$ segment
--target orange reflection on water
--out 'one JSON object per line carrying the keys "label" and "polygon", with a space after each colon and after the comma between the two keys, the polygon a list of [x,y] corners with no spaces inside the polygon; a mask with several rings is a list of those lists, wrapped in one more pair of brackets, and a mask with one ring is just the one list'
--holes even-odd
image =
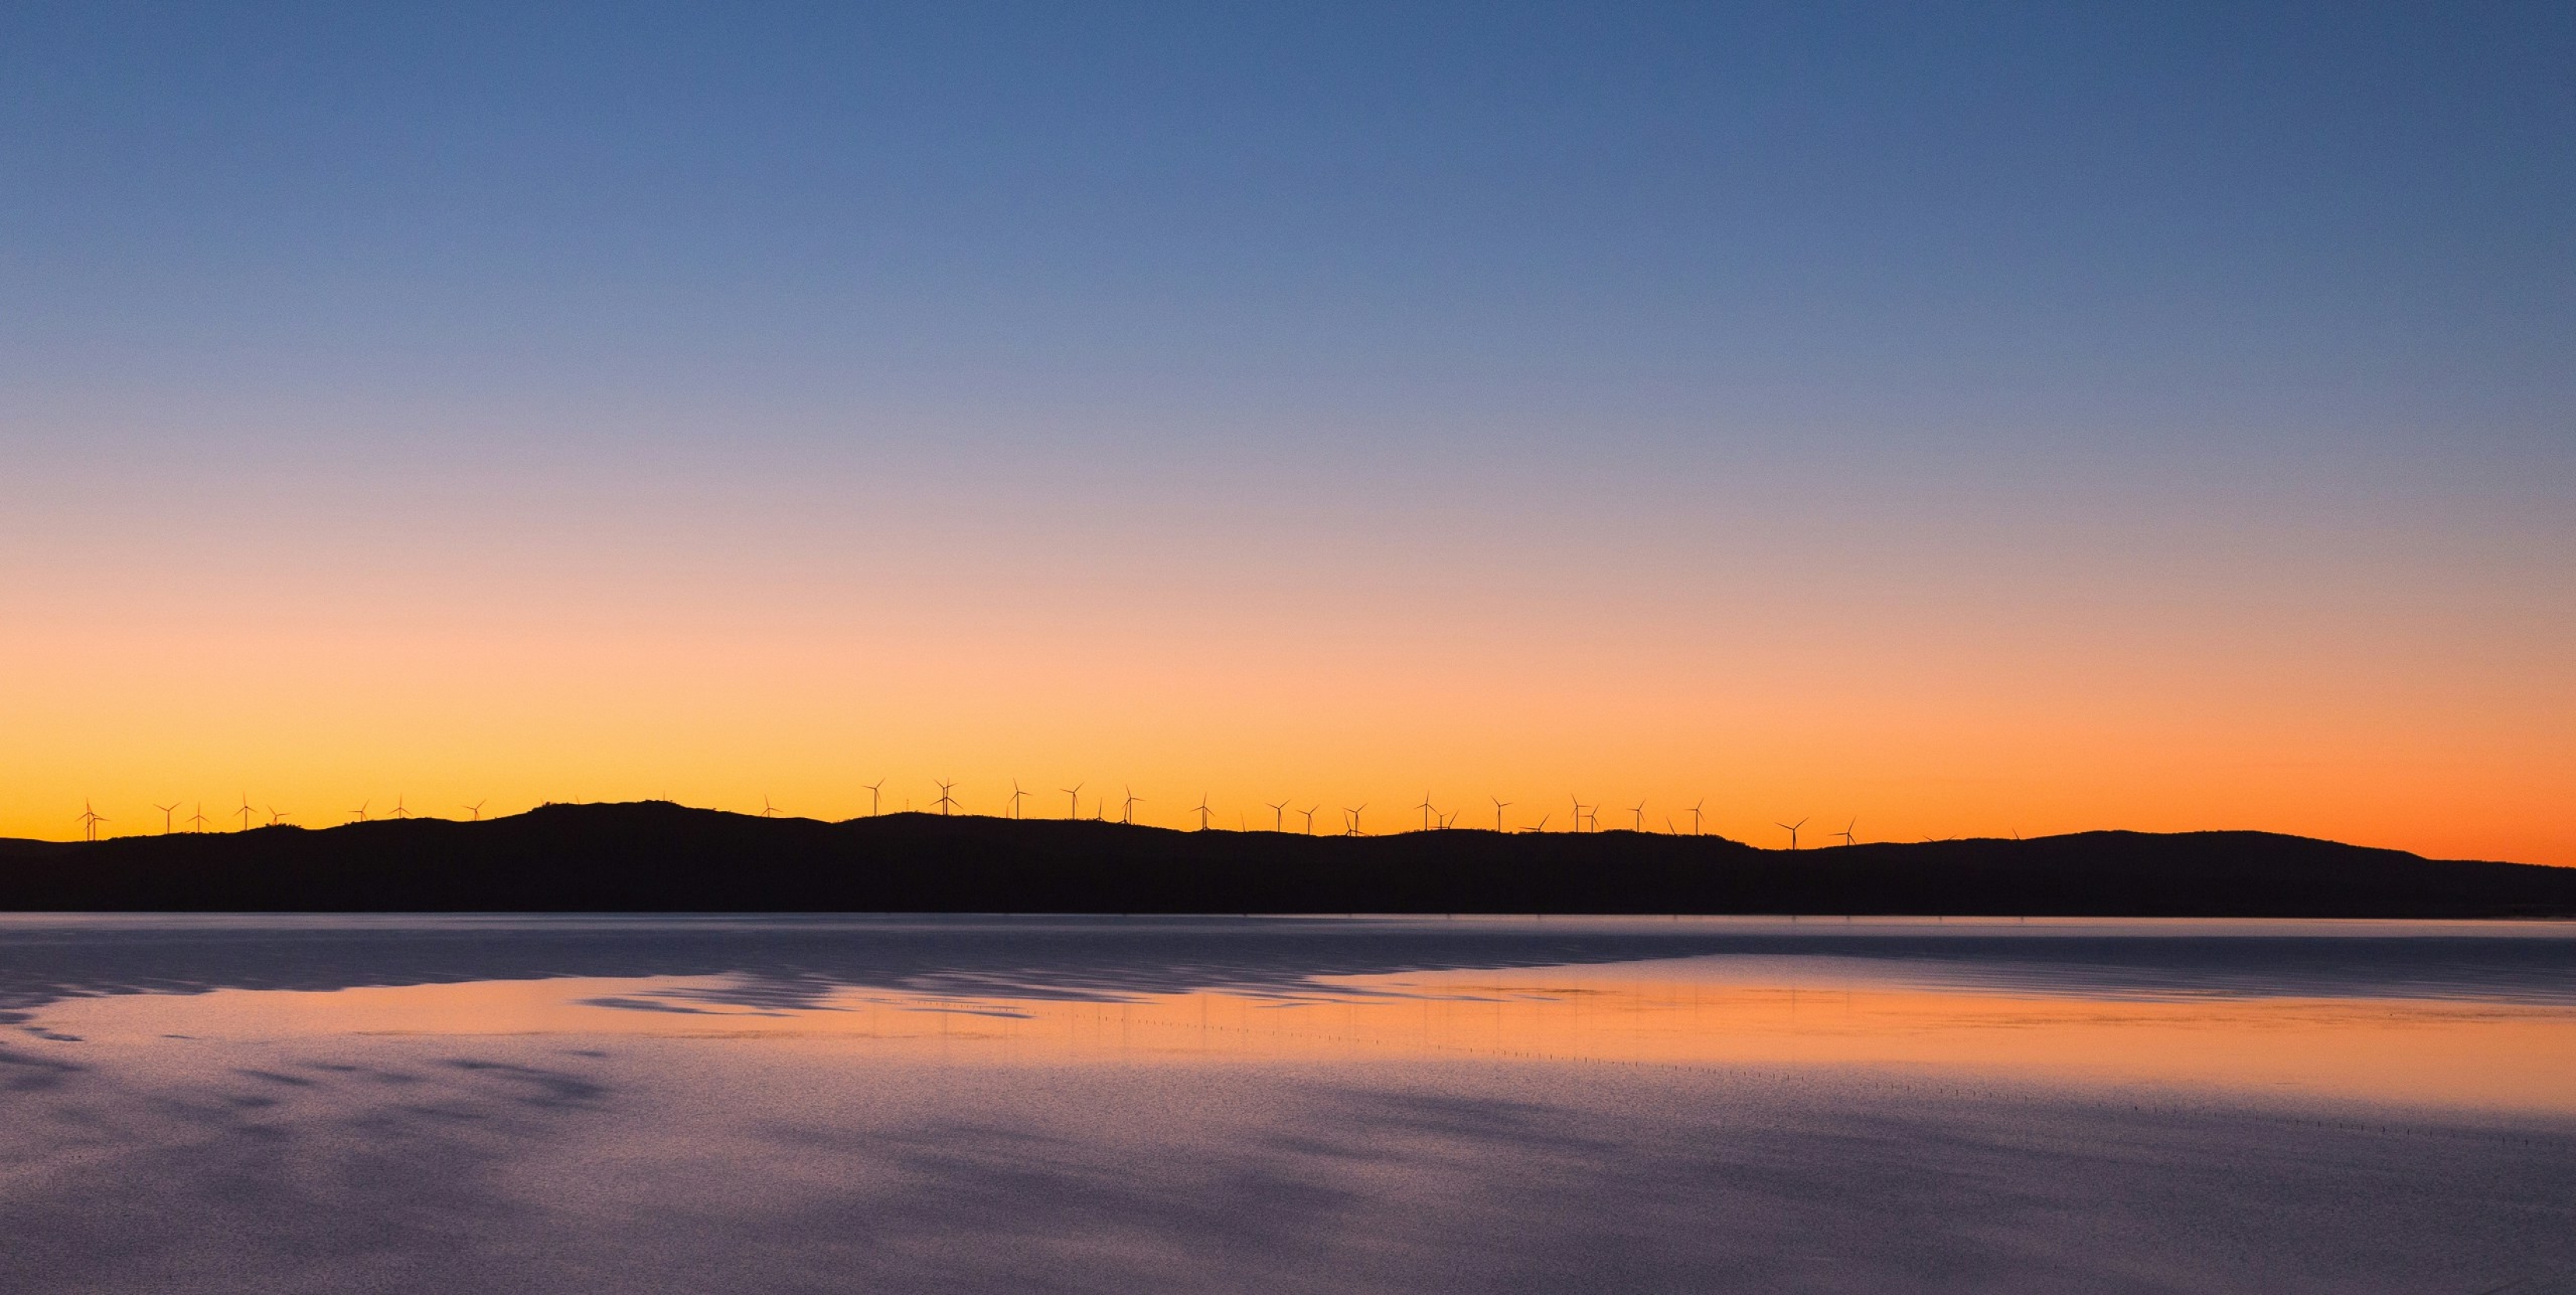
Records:
{"label": "orange reflection on water", "polygon": [[835,989],[790,1008],[746,1005],[742,986],[723,977],[498,981],[313,992],[230,990],[187,996],[138,995],[65,1001],[43,1011],[44,1024],[111,1048],[171,1036],[257,1044],[332,1037],[554,1035],[835,1050],[895,1059],[990,1065],[1305,1063],[1359,1065],[1393,1060],[1513,1063],[1605,1062],[1692,1067],[1880,1067],[2049,1083],[2120,1084],[2576,1114],[2576,1009],[2532,1004],[2423,999],[2081,997],[1904,985],[1860,976],[1762,976],[1761,960],[1694,958],[1606,965],[1320,978],[1309,992],[1283,995],[1204,991],[1093,1001]]}

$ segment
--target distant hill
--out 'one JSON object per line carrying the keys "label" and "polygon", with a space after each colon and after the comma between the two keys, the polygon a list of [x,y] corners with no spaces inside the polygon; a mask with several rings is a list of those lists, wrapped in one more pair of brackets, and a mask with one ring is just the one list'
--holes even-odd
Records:
{"label": "distant hill", "polygon": [[760,817],[650,803],[553,806],[477,824],[427,819],[114,839],[93,844],[0,842],[0,909],[23,911],[749,911],[1168,913],[1721,913],[2405,917],[2576,916],[2576,869],[2448,860],[2275,834],[2095,832],[2025,840],[1969,840],[1779,851],[1719,838],[1632,833],[1512,834],[1459,829],[1375,837],[1315,837],[1267,832],[1189,832],[1100,822],[893,814],[838,823]]}

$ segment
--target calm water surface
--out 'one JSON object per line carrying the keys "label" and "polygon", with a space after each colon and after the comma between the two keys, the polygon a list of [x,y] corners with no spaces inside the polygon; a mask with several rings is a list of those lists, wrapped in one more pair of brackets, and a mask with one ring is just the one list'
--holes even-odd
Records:
{"label": "calm water surface", "polygon": [[1584,1291],[1625,1290],[2576,1291],[2576,928],[2558,924],[681,918],[0,918],[0,1291]]}

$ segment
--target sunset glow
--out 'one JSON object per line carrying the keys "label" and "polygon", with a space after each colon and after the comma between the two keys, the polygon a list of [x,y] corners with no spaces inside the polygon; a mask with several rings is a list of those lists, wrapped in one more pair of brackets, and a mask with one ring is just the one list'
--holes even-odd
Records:
{"label": "sunset glow", "polygon": [[109,836],[162,830],[163,811],[323,827],[393,806],[437,815],[645,797],[828,818],[927,805],[950,778],[973,813],[1135,791],[1146,823],[1265,826],[1277,801],[1416,826],[1424,793],[1461,825],[1564,828],[1578,796],[1609,826],[1688,827],[1784,846],[1783,821],[1880,840],[2123,829],[2270,829],[2450,856],[2576,865],[2576,475],[2571,108],[2515,24],[2337,29],[2329,56],[2306,19],[2208,20],[2186,39],[2112,13],[1946,22],[1933,61],[1897,56],[1932,36],[1900,12],[1876,41],[1818,22],[1643,10],[1570,25],[1539,15],[1213,24],[1063,15],[1014,34],[877,16],[743,24],[675,16],[652,36],[560,9],[492,25],[420,14],[274,28],[209,12],[132,49],[68,11],[7,23],[0,329],[0,835],[69,839],[89,803]]}

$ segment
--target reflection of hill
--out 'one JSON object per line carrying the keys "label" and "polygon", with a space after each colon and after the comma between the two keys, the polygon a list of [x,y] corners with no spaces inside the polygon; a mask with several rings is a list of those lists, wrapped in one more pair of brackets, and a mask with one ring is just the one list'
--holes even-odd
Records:
{"label": "reflection of hill", "polygon": [[754,817],[653,803],[553,807],[476,824],[429,820],[133,838],[13,855],[0,870],[0,908],[23,910],[304,911],[528,911],[1824,913],[2327,916],[2576,915],[2576,869],[2449,861],[2265,833],[2089,833],[2024,841],[1982,840],[1768,852],[1728,840],[1619,832],[1509,836],[1464,830],[1363,838],[1179,831],[1093,822],[897,814],[840,823]]}
{"label": "reflection of hill", "polygon": [[62,997],[131,993],[192,993],[229,988],[298,990],[563,977],[723,976],[726,985],[689,991],[696,1001],[766,1008],[805,1008],[848,986],[944,996],[1105,1000],[1199,990],[1302,996],[1333,991],[1333,978],[1403,972],[1530,967],[1708,956],[1820,960],[1808,976],[2082,997],[2374,997],[2576,1003],[2575,940],[2544,927],[2209,926],[1813,921],[1512,920],[1223,918],[474,916],[319,918],[289,916],[97,918],[17,918],[0,925],[0,1024]]}

